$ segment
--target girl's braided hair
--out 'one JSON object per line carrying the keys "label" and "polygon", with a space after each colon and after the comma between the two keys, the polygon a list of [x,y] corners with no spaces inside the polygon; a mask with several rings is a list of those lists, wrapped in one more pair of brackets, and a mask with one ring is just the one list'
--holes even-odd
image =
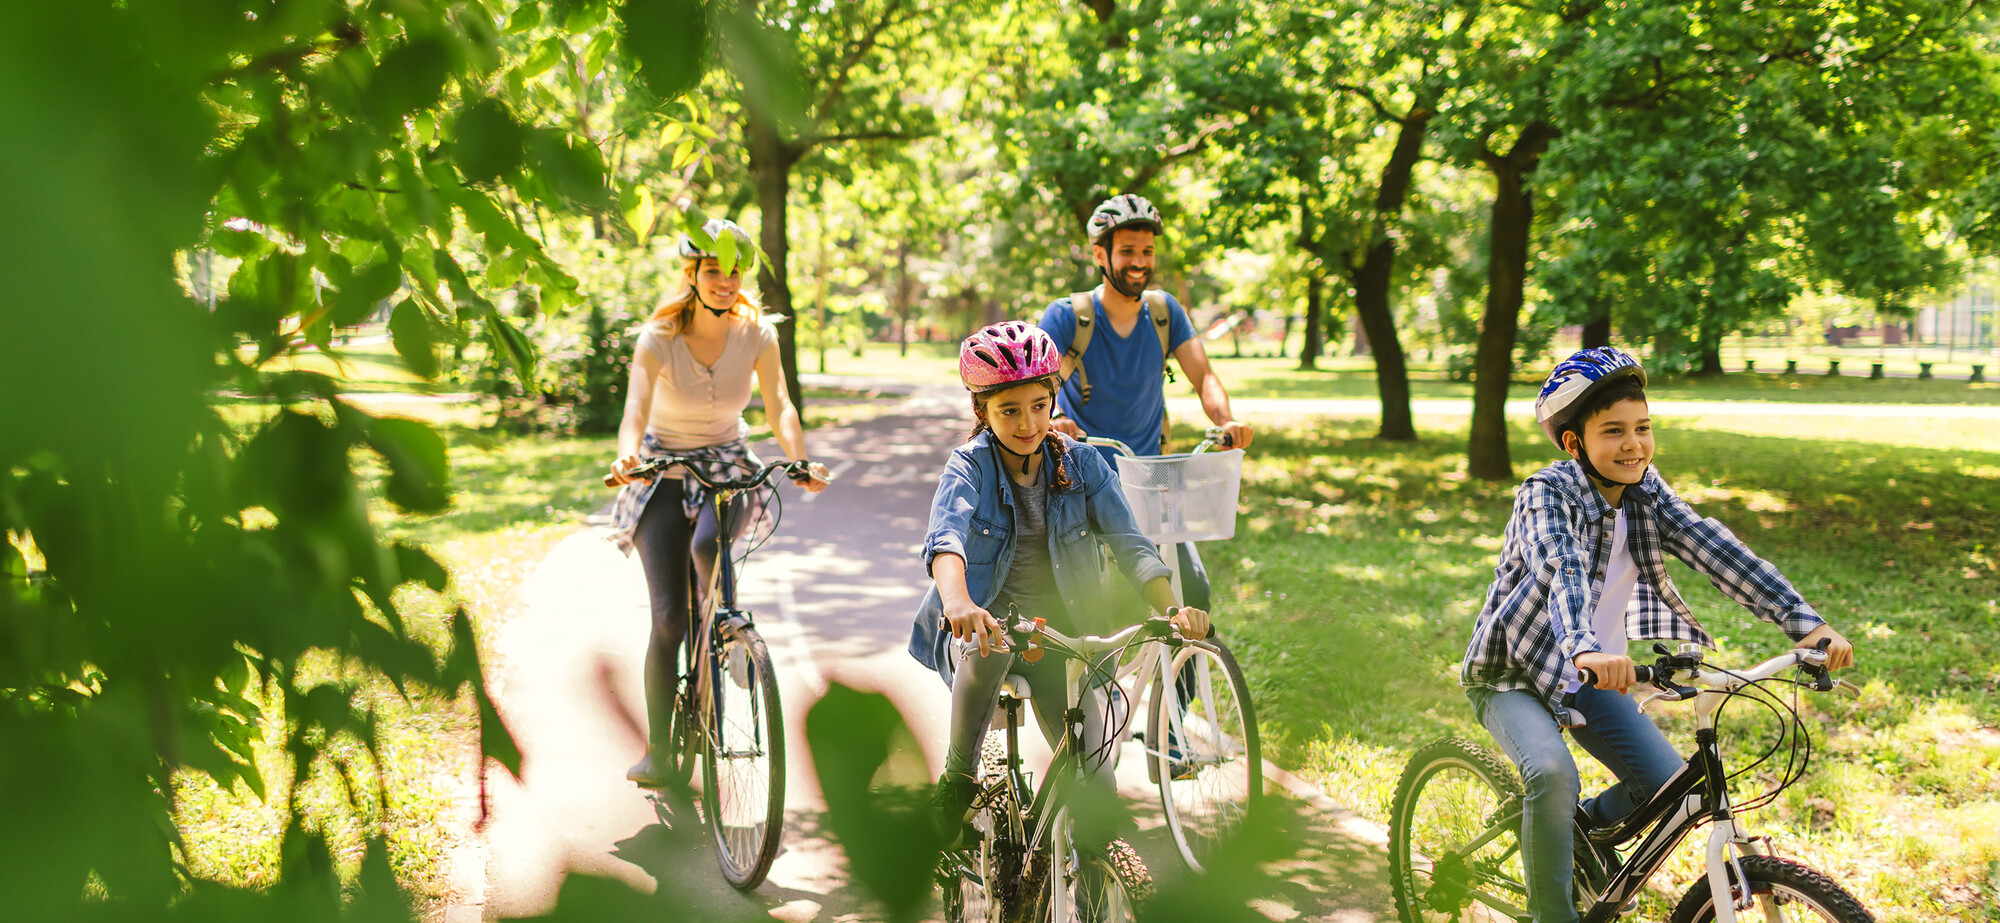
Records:
{"label": "girl's braided hair", "polygon": [[[984,414],[984,406],[987,400],[996,393],[1025,384],[1039,384],[1048,390],[1052,399],[1056,393],[1058,385],[1058,375],[1047,375],[973,392],[970,397],[975,423],[967,439],[975,437],[983,432],[990,432],[991,428]],[[1051,432],[1047,438],[1055,465],[1052,483],[1057,490],[1069,490],[1074,486],[1066,465],[1066,443],[1058,434]]]}

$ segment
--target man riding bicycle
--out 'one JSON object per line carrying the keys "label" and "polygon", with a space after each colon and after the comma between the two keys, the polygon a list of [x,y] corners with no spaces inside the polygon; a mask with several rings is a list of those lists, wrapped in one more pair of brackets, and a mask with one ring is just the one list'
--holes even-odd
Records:
{"label": "man riding bicycle", "polygon": [[[1233,419],[1226,389],[1212,370],[1202,342],[1178,301],[1164,291],[1148,288],[1153,276],[1156,240],[1165,232],[1159,211],[1144,197],[1128,194],[1108,198],[1095,209],[1087,224],[1094,260],[1104,284],[1049,304],[1038,324],[1064,351],[1054,428],[1078,440],[1090,436],[1116,438],[1141,456],[1165,453],[1165,379],[1172,374],[1167,358],[1178,364],[1202,402],[1204,413],[1238,449],[1250,445],[1253,427]],[[1209,588],[1204,569],[1191,544],[1179,548],[1185,604],[1207,610]],[[1114,452],[1105,449],[1107,460],[1116,465]]]}

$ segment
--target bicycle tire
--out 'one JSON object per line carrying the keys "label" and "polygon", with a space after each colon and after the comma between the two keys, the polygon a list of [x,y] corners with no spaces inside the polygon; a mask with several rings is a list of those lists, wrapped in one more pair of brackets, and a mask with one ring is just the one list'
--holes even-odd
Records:
{"label": "bicycle tire", "polygon": [[1066,809],[1057,818],[1049,855],[1062,860],[1050,868],[1034,919],[1047,923],[1135,923],[1154,890],[1153,878],[1135,849],[1122,839],[1113,839],[1100,850],[1083,847],[1074,841],[1074,827]]}
{"label": "bicycle tire", "polygon": [[1263,768],[1254,710],[1246,679],[1226,646],[1214,641],[1200,641],[1183,644],[1153,682],[1147,724],[1147,773],[1157,785],[1166,826],[1184,863],[1195,873],[1203,872],[1203,861],[1240,826],[1263,793]]}
{"label": "bicycle tire", "polygon": [[[1830,877],[1798,862],[1773,856],[1746,856],[1741,859],[1742,874],[1750,883],[1750,893],[1761,901],[1775,899],[1783,920],[1812,919],[1842,923],[1873,923],[1874,917],[1863,905]],[[1709,879],[1704,874],[1685,894],[1671,916],[1672,923],[1703,923],[1716,919]],[[1768,914],[1738,911],[1738,919],[1772,919]],[[1732,893],[1740,890],[1733,866],[1729,871]],[[1809,912],[1803,915],[1787,912],[1787,906]]]}
{"label": "bicycle tire", "polygon": [[777,852],[783,829],[785,732],[777,682],[765,642],[753,627],[723,626],[708,666],[712,699],[703,775],[703,803],[724,876],[737,890],[752,890],[762,883]]}
{"label": "bicycle tire", "polygon": [[1020,847],[1013,842],[1011,819],[1019,812],[1011,787],[1006,784],[1006,753],[1003,735],[995,732],[984,738],[977,778],[980,787],[972,827],[981,834],[979,842],[966,850],[943,854],[940,881],[946,923],[1001,923],[1005,918],[1011,890],[1007,885],[1018,882]]}
{"label": "bicycle tire", "polygon": [[[1471,741],[1454,737],[1438,740],[1418,750],[1407,763],[1392,800],[1390,820],[1390,865],[1392,890],[1399,918],[1407,923],[1441,920],[1495,923],[1512,923],[1513,915],[1475,898],[1475,882],[1499,881],[1494,890],[1506,892],[1500,899],[1526,908],[1525,875],[1521,865],[1517,827],[1502,831],[1466,858],[1454,855],[1489,832],[1502,815],[1517,808],[1522,789],[1511,765],[1504,758]],[[1436,857],[1445,857],[1442,869]]]}

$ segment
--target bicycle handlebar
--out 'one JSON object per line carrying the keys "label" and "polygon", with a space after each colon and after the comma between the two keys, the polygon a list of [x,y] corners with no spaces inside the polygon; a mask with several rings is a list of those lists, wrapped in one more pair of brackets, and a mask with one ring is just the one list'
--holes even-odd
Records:
{"label": "bicycle handlebar", "polygon": [[1007,629],[1009,648],[1022,652],[1034,648],[1037,637],[1054,644],[1039,645],[1045,649],[1053,649],[1068,656],[1085,656],[1112,651],[1128,646],[1143,635],[1148,640],[1171,641],[1186,641],[1172,624],[1170,615],[1152,617],[1107,636],[1069,636],[1047,625],[1045,620],[1016,616]]}
{"label": "bicycle handlebar", "polygon": [[[1191,454],[1199,454],[1213,445],[1219,445],[1223,450],[1233,448],[1233,437],[1221,427],[1209,427],[1204,430],[1204,436],[1202,441]],[[1090,445],[1117,449],[1121,454],[1135,457],[1139,454],[1123,442],[1114,438],[1097,436],[1088,436],[1082,441]]]}
{"label": "bicycle handlebar", "polygon": [[[1658,643],[1653,646],[1661,658],[1655,665],[1634,665],[1637,682],[1658,686],[1661,691],[1646,700],[1682,701],[1692,699],[1706,689],[1733,692],[1749,684],[1769,680],[1788,669],[1799,668],[1814,679],[1808,686],[1816,691],[1858,695],[1860,688],[1848,680],[1832,678],[1825,666],[1828,656],[1824,643],[1813,649],[1794,648],[1753,667],[1743,670],[1704,671],[1700,649],[1671,653]],[[1595,685],[1598,676],[1592,670],[1579,668],[1578,674],[1584,685]]]}
{"label": "bicycle handlebar", "polygon": [[[810,477],[808,461],[775,462],[767,464],[753,474],[729,480],[715,480],[702,466],[703,459],[691,456],[657,456],[624,473],[628,479],[645,479],[657,476],[672,467],[679,466],[703,485],[712,490],[744,491],[756,488],[768,481],[772,473],[782,469],[794,482]],[[608,474],[602,478],[606,487],[620,486],[616,475]]]}

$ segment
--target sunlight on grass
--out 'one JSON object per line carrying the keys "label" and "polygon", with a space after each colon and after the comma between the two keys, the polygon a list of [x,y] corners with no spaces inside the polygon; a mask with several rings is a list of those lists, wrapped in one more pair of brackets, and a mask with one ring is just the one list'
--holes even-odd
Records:
{"label": "sunlight on grass", "polygon": [[[1824,868],[1845,882],[1884,920],[1982,920],[2000,844],[2000,732],[2000,576],[1992,524],[2000,514],[2000,428],[1987,421],[1709,416],[1661,421],[1659,458],[1663,474],[1701,513],[1715,517],[1782,569],[1820,610],[1855,639],[1867,695],[1859,704],[1823,697],[1804,701],[1818,746],[1806,779],[1748,821],[1777,839],[1780,851]],[[1515,485],[1476,482],[1465,477],[1463,429],[1426,428],[1415,444],[1374,441],[1374,420],[1293,419],[1262,431],[1246,463],[1238,536],[1207,554],[1216,586],[1218,624],[1246,665],[1274,760],[1302,770],[1363,816],[1382,821],[1404,758],[1424,742],[1449,733],[1485,740],[1456,682],[1456,668],[1492,571]],[[1676,563],[1670,567],[1699,620],[1719,638],[1722,663],[1755,663],[1791,643],[1706,586],[1705,579]],[[1540,433],[1518,422],[1512,437],[1517,479],[1554,457]],[[1746,711],[1725,728],[1740,749],[1761,748],[1773,730],[1768,715]],[[1696,851],[1683,849],[1655,884],[1663,900],[1674,899],[1699,870]],[[1660,721],[1683,744],[1692,725],[1669,709]],[[1610,776],[1586,758],[1586,788],[1608,784]],[[1463,420],[1419,420],[1421,427],[1461,427]]]}

